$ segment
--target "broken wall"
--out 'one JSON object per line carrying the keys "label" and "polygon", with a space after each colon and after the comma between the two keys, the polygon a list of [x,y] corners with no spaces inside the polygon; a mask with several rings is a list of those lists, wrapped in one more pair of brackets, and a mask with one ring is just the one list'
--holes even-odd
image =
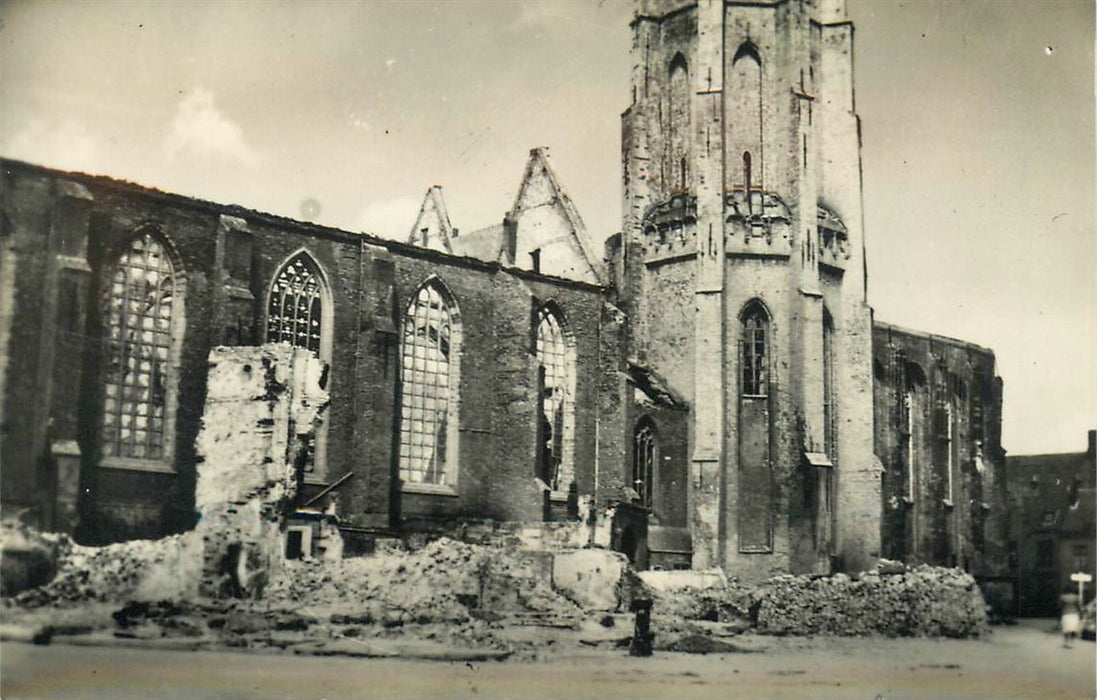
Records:
{"label": "broken wall", "polygon": [[309,351],[281,344],[258,347],[217,347],[210,352],[208,390],[202,428],[196,446],[200,459],[195,497],[199,520],[196,530],[203,540],[203,593],[212,597],[245,594],[258,598],[271,569],[282,561],[282,538],[285,519],[293,508],[299,477],[315,445],[315,437],[329,399],[322,386],[326,380],[324,364]]}
{"label": "broken wall", "polygon": [[878,322],[873,323],[875,451],[883,466],[882,511],[882,537],[885,557],[915,563],[956,566],[982,579],[1010,575],[1005,460],[1000,440],[1001,408],[1001,380],[996,375],[993,351],[963,341],[917,332]]}

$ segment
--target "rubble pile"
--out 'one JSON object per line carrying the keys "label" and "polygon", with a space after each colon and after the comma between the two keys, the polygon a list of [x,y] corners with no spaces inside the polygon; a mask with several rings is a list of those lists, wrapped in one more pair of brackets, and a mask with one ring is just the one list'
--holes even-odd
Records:
{"label": "rubble pile", "polygon": [[313,560],[287,561],[267,588],[265,598],[273,604],[335,606],[345,609],[348,619],[365,624],[378,623],[389,627],[411,623],[464,622],[471,618],[519,613],[568,614],[577,612],[576,606],[551,588],[544,573],[539,571],[535,560],[506,549],[469,544],[444,538],[433,541],[417,551],[390,550],[367,557],[324,562]]}
{"label": "rubble pile", "polygon": [[661,591],[651,591],[655,613],[659,616],[678,617],[688,620],[695,620],[715,622],[737,622],[751,619],[751,609],[757,591],[753,588],[730,581],[723,586],[702,588],[684,587],[671,588]]}
{"label": "rubble pile", "polygon": [[967,637],[980,635],[986,631],[986,615],[983,597],[973,577],[959,570],[926,566],[919,566],[900,573],[868,572],[855,579],[843,574],[821,577],[783,575],[772,578],[760,587],[755,595],[756,609],[755,623],[757,631],[767,634],[790,635],[828,634],[845,635],[881,634],[891,636]]}
{"label": "rubble pile", "polygon": [[16,604],[24,607],[75,604],[93,601],[176,600],[193,596],[198,585],[200,540],[191,533],[154,540],[136,540],[100,547],[80,546],[63,536],[59,537],[57,548],[57,574],[50,582],[40,587],[22,592],[15,597]]}
{"label": "rubble pile", "polygon": [[43,585],[53,578],[56,572],[58,551],[62,541],[67,539],[60,535],[40,532],[11,517],[0,522],[0,595],[11,596],[27,589]]}

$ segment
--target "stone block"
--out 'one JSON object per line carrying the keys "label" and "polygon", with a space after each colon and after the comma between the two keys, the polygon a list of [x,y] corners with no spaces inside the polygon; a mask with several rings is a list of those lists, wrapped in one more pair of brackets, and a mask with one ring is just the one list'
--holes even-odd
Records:
{"label": "stone block", "polygon": [[616,609],[618,605],[618,588],[628,567],[627,559],[622,554],[600,549],[585,549],[572,552],[557,554],[553,561],[552,579],[554,588],[584,609],[607,611]]}

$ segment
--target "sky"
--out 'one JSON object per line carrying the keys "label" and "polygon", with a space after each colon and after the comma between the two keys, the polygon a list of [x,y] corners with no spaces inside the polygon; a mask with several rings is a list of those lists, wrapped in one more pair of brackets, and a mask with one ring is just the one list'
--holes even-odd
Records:
{"label": "sky", "polygon": [[[610,235],[621,226],[620,115],[628,100],[631,3],[618,0],[511,2],[254,1],[204,2],[0,0],[0,155],[54,167],[104,174],[179,193],[393,238],[406,239],[426,187],[442,184],[453,225],[466,231],[498,223],[513,201],[530,147],[548,146],[553,166],[596,240]],[[869,299],[879,320],[971,341],[994,349],[1005,385],[1003,444],[1011,454],[1078,451],[1097,422],[1097,263],[1095,248],[1094,3],[1090,0],[847,0],[855,29],[855,90],[861,119]]]}

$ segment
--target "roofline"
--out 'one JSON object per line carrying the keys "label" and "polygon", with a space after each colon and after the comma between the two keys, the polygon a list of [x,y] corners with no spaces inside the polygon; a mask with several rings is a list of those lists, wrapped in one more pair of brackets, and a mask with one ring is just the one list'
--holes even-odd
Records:
{"label": "roofline", "polygon": [[1073,452],[1057,453],[1026,454],[1020,455],[1010,455],[1006,457],[1007,461],[1013,461],[1037,459],[1051,459],[1082,458],[1090,457],[1087,450]]}
{"label": "roofline", "polygon": [[878,320],[874,317],[873,322],[873,326],[882,328],[891,331],[897,331],[901,333],[917,337],[964,347],[988,354],[994,357],[994,352],[991,348],[968,341],[923,331],[921,331]]}
{"label": "roofline", "polygon": [[493,272],[501,271],[526,279],[531,279],[608,294],[611,290],[610,286],[569,279],[486,261],[473,257],[443,252],[363,232],[353,232],[338,228],[305,222],[233,204],[223,204],[190,196],[173,193],[104,175],[97,175],[74,171],[67,171],[0,156],[0,167],[5,172],[21,170],[53,177],[75,180],[98,187],[125,193],[137,194],[152,200],[219,215],[226,214],[298,231],[310,235],[356,243],[365,243],[416,258],[433,260]]}

